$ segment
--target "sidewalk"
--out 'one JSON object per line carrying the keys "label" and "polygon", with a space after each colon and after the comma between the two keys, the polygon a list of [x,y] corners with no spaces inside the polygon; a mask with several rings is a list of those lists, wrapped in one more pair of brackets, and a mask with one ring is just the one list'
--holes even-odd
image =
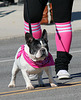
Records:
{"label": "sidewalk", "polygon": [[[4,39],[16,37],[24,36],[24,27],[23,12],[23,4],[21,5],[16,5],[5,7],[0,7],[0,39]],[[74,0],[73,12],[72,17],[72,27],[73,31],[80,30],[81,30],[81,0]],[[54,33],[55,33],[55,25],[41,25],[42,29],[43,29],[45,28],[48,32],[49,34]]]}

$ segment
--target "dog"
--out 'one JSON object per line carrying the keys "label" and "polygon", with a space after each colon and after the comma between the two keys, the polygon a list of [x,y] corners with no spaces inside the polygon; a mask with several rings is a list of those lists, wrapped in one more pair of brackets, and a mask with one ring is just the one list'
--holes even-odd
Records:
{"label": "dog", "polygon": [[54,65],[54,62],[52,57],[50,53],[49,52],[48,41],[47,37],[47,33],[45,29],[44,28],[42,35],[40,39],[34,39],[32,35],[30,33],[26,33],[25,36],[26,44],[21,46],[18,50],[16,54],[15,59],[12,70],[12,75],[10,83],[8,86],[9,87],[15,87],[15,81],[16,75],[19,70],[21,70],[23,76],[26,83],[26,89],[30,90],[35,88],[33,87],[35,86],[33,86],[29,77],[29,75],[36,74],[37,74],[38,78],[38,81],[40,86],[44,86],[44,84],[42,80],[42,73],[43,69],[47,74],[49,79],[49,84],[50,82],[51,87],[56,87],[57,85],[57,84],[53,78],[51,72],[50,65]]}

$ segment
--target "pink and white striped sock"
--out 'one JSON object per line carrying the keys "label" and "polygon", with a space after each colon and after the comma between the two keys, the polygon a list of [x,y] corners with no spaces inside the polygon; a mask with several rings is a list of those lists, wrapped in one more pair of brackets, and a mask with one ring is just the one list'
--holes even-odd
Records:
{"label": "pink and white striped sock", "polygon": [[72,31],[71,22],[69,21],[70,22],[60,23],[55,23],[56,25],[56,35],[55,40],[56,38],[56,43],[57,51],[69,52],[72,38]]}
{"label": "pink and white striped sock", "polygon": [[[36,23],[31,23],[31,27],[33,36],[36,40],[37,39],[41,38],[42,32],[40,24],[40,22]],[[25,20],[24,23],[24,25],[25,35],[27,32],[30,33],[29,30],[29,22],[28,24]]]}

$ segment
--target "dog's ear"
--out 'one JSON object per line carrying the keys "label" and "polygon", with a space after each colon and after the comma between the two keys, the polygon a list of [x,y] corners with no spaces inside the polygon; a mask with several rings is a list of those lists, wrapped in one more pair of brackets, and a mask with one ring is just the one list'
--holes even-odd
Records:
{"label": "dog's ear", "polygon": [[47,42],[48,42],[47,33],[48,32],[44,29],[42,34],[42,38]]}
{"label": "dog's ear", "polygon": [[31,44],[34,39],[32,35],[30,33],[26,33],[25,36],[26,43],[29,45],[30,44]]}

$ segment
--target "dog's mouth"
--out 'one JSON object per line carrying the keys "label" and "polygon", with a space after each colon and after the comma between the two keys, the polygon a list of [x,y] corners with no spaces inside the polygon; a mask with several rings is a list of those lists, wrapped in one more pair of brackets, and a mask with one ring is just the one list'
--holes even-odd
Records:
{"label": "dog's mouth", "polygon": [[44,54],[43,55],[42,53],[41,58],[45,58],[49,55]]}
{"label": "dog's mouth", "polygon": [[49,55],[47,54],[43,54],[39,56],[35,56],[35,57],[37,61],[43,60]]}
{"label": "dog's mouth", "polygon": [[39,58],[48,56],[48,51],[45,49],[43,48],[41,49],[37,52],[36,57]]}

